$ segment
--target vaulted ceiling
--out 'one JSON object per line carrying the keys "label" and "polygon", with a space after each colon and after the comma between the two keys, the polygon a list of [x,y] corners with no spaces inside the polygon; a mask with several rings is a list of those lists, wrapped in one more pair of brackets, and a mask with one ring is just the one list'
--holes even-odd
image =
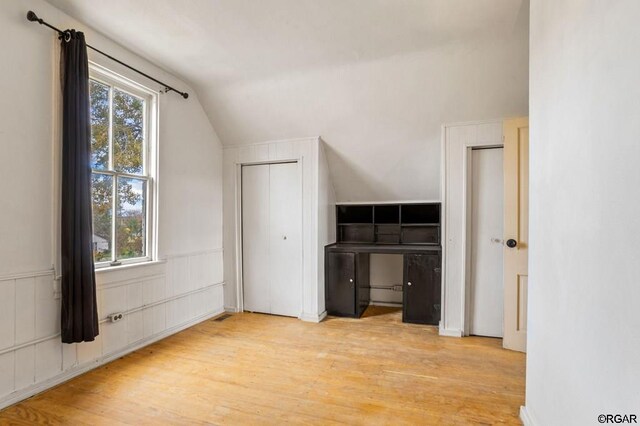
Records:
{"label": "vaulted ceiling", "polygon": [[339,201],[368,201],[438,199],[440,195],[440,125],[445,122],[476,120],[528,114],[528,0],[106,0],[47,0],[52,4],[121,44],[189,82],[194,87],[212,123],[225,145],[321,135],[327,144],[330,168]]}

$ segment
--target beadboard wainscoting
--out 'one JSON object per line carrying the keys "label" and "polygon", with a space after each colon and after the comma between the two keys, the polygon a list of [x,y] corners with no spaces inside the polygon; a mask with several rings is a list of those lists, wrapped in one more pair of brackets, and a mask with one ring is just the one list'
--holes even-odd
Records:
{"label": "beadboard wainscoting", "polygon": [[[68,345],[60,342],[60,284],[52,270],[0,277],[0,378],[0,409],[125,354],[223,312],[223,249],[202,251],[168,256],[159,261],[137,266],[110,269],[97,272],[100,333],[94,342]],[[109,315],[122,312],[122,321],[110,322]]]}

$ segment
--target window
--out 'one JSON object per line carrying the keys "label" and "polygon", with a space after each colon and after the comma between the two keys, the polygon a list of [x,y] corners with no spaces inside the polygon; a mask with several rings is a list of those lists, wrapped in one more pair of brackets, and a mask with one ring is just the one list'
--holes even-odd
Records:
{"label": "window", "polygon": [[92,65],[90,84],[91,146],[93,229],[93,253],[96,266],[110,266],[151,260],[153,256],[152,208],[154,181],[152,172],[155,166],[154,150],[153,113],[155,106],[155,97],[154,93]]}

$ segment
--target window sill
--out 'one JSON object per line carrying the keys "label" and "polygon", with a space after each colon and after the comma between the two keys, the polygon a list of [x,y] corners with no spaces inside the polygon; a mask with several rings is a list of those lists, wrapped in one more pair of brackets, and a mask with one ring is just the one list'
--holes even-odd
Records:
{"label": "window sill", "polygon": [[99,274],[107,272],[112,272],[131,269],[141,268],[164,264],[167,262],[163,259],[161,260],[157,260],[140,262],[120,265],[115,266],[111,266],[96,268],[95,271],[96,274]]}

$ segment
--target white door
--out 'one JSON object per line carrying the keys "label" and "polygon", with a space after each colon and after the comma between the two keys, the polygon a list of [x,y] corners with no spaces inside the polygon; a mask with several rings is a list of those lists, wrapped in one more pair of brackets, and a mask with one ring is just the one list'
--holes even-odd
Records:
{"label": "white door", "polygon": [[271,267],[270,258],[269,200],[270,196],[269,165],[242,166],[242,214],[243,258],[242,262],[243,274],[243,299],[244,309],[253,312],[270,312],[270,271]]}
{"label": "white door", "polygon": [[298,317],[301,313],[302,223],[301,183],[298,163],[281,163],[273,164],[242,166],[243,297],[245,310],[249,311]]}
{"label": "white door", "polygon": [[298,317],[301,313],[301,272],[302,254],[301,233],[302,229],[301,188],[298,163],[270,164],[270,253],[271,271],[270,275],[271,283],[271,313],[281,315]]}
{"label": "white door", "polygon": [[469,334],[494,337],[503,337],[503,247],[502,243],[503,227],[503,148],[491,148],[489,149],[475,149],[471,151],[471,205],[470,248],[470,307]]}

